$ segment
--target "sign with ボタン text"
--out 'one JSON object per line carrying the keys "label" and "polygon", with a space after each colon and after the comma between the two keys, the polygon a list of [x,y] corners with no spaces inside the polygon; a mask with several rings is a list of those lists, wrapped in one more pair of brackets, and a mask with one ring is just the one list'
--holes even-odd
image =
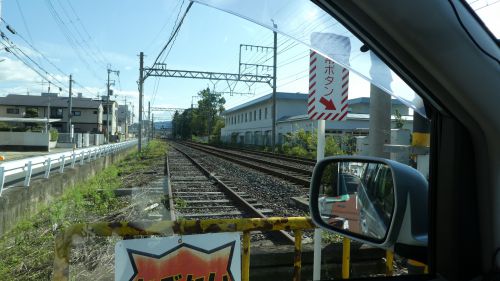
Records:
{"label": "sign with \u30dc\u30bf\u30f3 text", "polygon": [[340,121],[344,120],[348,112],[348,94],[349,72],[347,69],[335,63],[331,60],[311,50],[310,55],[309,83],[308,112],[309,120],[321,120]]}
{"label": "sign with \u30dc\u30bf\u30f3 text", "polygon": [[115,280],[142,281],[240,281],[241,279],[240,235],[236,233],[215,233],[211,234],[190,235],[126,240],[119,241],[115,246]]}

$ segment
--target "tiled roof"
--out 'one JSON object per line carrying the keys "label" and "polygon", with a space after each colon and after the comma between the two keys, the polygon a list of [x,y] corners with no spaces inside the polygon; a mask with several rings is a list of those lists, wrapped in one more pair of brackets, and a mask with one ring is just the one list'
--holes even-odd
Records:
{"label": "tiled roof", "polygon": [[[50,107],[68,107],[69,97],[53,97],[43,96],[21,95],[10,94],[4,97],[0,97],[0,105],[25,106],[48,106],[50,99]],[[101,101],[96,101],[89,98],[81,98],[73,97],[72,102],[72,108],[99,108]]]}
{"label": "tiled roof", "polygon": [[[234,107],[226,110],[221,114],[223,115],[254,105],[265,102],[265,101],[270,100],[271,100],[272,96],[272,93],[271,93],[258,98],[240,105]],[[277,92],[276,94],[276,98],[282,100],[302,100],[307,101],[308,94],[298,93]]]}

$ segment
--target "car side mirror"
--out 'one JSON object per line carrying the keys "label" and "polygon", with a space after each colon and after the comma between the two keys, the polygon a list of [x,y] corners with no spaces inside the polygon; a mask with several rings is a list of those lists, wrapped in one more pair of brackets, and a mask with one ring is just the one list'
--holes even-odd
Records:
{"label": "car side mirror", "polygon": [[313,220],[320,227],[347,237],[382,248],[393,248],[395,252],[405,257],[425,261],[428,232],[428,207],[427,203],[428,189],[428,183],[422,174],[412,167],[387,159],[370,157],[346,156],[344,157],[329,157],[317,163],[312,176],[310,191],[310,209]]}

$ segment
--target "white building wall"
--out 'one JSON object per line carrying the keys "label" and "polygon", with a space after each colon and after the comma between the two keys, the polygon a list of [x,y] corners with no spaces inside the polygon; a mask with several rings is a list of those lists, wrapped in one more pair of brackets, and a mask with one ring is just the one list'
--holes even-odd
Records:
{"label": "white building wall", "polygon": [[[246,107],[227,114],[225,116],[225,126],[221,131],[221,137],[224,142],[231,142],[231,137],[234,133],[238,134],[236,141],[238,143],[244,142],[246,144],[261,145],[270,144],[272,133],[272,100],[267,100],[267,101]],[[299,100],[277,99],[277,120],[284,117],[305,114],[307,109],[305,100]],[[277,128],[276,136],[278,141],[279,133]]]}

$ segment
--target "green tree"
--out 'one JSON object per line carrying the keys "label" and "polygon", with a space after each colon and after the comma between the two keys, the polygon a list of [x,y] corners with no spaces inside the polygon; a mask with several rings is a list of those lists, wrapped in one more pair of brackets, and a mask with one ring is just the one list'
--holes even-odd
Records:
{"label": "green tree", "polygon": [[191,128],[192,118],[192,109],[186,109],[188,110],[184,110],[180,115],[178,111],[174,112],[174,116],[172,122],[173,130],[173,137],[176,138],[186,139],[190,139],[192,132]]}
{"label": "green tree", "polygon": [[215,120],[215,124],[213,128],[212,134],[210,137],[210,141],[217,144],[221,143],[221,130],[225,125],[224,119],[219,116],[217,116]]}
{"label": "green tree", "polygon": [[[282,147],[283,152],[290,155],[294,156],[312,158],[316,158],[317,142],[317,131],[310,132],[302,129],[301,130],[294,132],[288,134],[285,138],[285,142]],[[340,138],[335,137],[331,136],[326,136],[325,141],[325,156],[341,155],[345,154],[340,145]]]}
{"label": "green tree", "polygon": [[397,108],[395,111],[395,123],[396,123],[395,125],[397,129],[402,129],[404,125],[404,121],[401,114]]}
{"label": "green tree", "polygon": [[[27,108],[24,115],[24,118],[36,118],[38,117],[38,113],[37,109],[33,108]],[[39,124],[35,123],[25,123],[25,127],[30,129],[31,130],[36,130],[41,129],[41,126]]]}
{"label": "green tree", "polygon": [[219,94],[212,93],[209,88],[207,88],[197,93],[200,98],[198,102],[198,108],[185,109],[181,114],[177,110],[174,114],[172,123],[173,129],[173,138],[191,139],[194,136],[202,137],[207,136],[212,140],[219,142],[221,129],[224,127],[224,120],[220,117],[220,113],[224,110],[225,99]]}
{"label": "green tree", "polygon": [[194,132],[196,135],[203,136],[210,136],[216,124],[217,118],[224,109],[225,99],[219,94],[211,92],[209,88],[207,88],[197,93],[200,98],[198,102],[198,107],[195,113],[195,123],[192,125],[196,128]]}

